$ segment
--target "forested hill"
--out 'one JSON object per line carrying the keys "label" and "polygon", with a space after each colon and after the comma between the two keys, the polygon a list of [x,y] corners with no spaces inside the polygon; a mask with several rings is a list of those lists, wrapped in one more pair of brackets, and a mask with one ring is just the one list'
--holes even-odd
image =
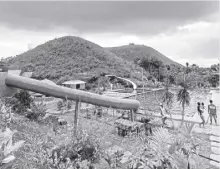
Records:
{"label": "forested hill", "polygon": [[168,65],[172,64],[180,66],[180,64],[176,62],[175,62],[162,54],[156,50],[151,47],[149,47],[144,45],[140,45],[130,44],[131,45],[127,45],[118,47],[114,47],[106,48],[107,49],[119,57],[130,61],[134,61],[140,59],[145,58],[149,59],[152,58],[160,61],[164,63],[162,64],[166,64]]}
{"label": "forested hill", "polygon": [[102,72],[110,74],[115,74],[124,77],[129,76],[131,67],[134,67],[132,63],[121,58],[116,56],[116,55],[106,49],[103,48],[96,44],[81,38],[72,36],[63,37],[49,41],[35,48],[13,58],[9,60],[9,64],[13,67],[19,67],[24,69],[24,67],[26,71],[33,71],[33,77],[38,79],[42,79],[47,78],[55,81],[66,76],[66,77],[75,78],[91,77],[92,76]]}

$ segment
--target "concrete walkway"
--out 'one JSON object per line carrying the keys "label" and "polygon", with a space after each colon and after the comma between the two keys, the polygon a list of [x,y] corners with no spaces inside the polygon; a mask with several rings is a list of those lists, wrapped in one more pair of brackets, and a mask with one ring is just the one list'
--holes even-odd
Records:
{"label": "concrete walkway", "polygon": [[[218,168],[220,168],[220,106],[219,102],[220,98],[220,93],[219,93],[216,91],[211,91],[210,94],[210,98],[209,96],[205,102],[207,106],[208,105],[208,101],[211,99],[217,107],[217,111],[218,119],[217,117],[218,126],[215,125],[215,122],[211,122],[214,124],[210,125],[210,119],[209,121],[205,126],[205,128],[195,128],[194,131],[196,132],[209,134],[210,135],[211,147],[211,152],[212,150],[210,157],[211,158],[219,162],[210,161],[210,165],[214,166]],[[205,113],[205,119],[208,119],[208,113]],[[195,115],[195,119],[199,120],[199,116],[197,115]]]}
{"label": "concrete walkway", "polygon": [[220,124],[219,124],[220,122],[220,102],[219,104],[220,97],[220,93],[218,93],[217,91],[215,92],[210,93],[212,94],[212,99],[214,102],[214,103],[217,107],[217,116],[218,114],[217,118],[218,124],[219,126],[216,126],[212,125],[211,128],[211,134],[213,135],[210,135],[211,144],[211,148],[212,154],[209,156],[213,159],[217,160],[219,163],[211,161],[210,160],[210,164],[219,168],[220,168]]}

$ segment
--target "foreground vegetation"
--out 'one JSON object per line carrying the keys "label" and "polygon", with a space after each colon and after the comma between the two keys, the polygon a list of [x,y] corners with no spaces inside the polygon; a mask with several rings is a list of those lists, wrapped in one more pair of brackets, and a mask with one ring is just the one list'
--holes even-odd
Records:
{"label": "foreground vegetation", "polygon": [[[1,114],[0,118],[1,134],[1,147],[3,148],[1,152],[1,168],[9,168],[64,169],[90,169],[95,168],[99,169],[108,168],[114,169],[118,168],[133,169],[143,168],[150,169],[185,169],[194,168],[198,167],[202,160],[198,157],[197,153],[207,144],[206,140],[201,139],[201,135],[197,135],[192,132],[194,124],[185,123],[181,129],[169,130],[162,128],[155,128],[153,131],[153,136],[147,136],[143,133],[140,135],[130,135],[124,138],[117,136],[113,125],[107,124],[112,120],[113,124],[115,119],[107,114],[98,120],[96,119],[84,119],[81,115],[79,118],[79,128],[76,136],[73,133],[73,129],[66,126],[59,125],[58,120],[55,116],[47,116],[46,109],[39,106],[32,108],[32,104],[40,104],[34,102],[25,91],[21,91],[12,99],[3,99],[1,103]],[[105,151],[109,146],[109,141],[111,145],[119,145],[129,150],[133,155],[128,158],[126,163],[122,164],[121,161],[124,157],[122,151],[117,151],[111,155]],[[72,124],[71,116],[67,116],[67,124]],[[5,149],[9,149],[8,153],[4,153]],[[17,104],[14,103],[13,99],[15,99]]]}

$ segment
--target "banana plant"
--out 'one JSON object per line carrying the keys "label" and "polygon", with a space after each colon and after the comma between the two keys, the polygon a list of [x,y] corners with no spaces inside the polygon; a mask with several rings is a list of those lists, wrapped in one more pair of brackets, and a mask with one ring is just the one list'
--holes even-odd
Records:
{"label": "banana plant", "polygon": [[6,126],[6,130],[4,132],[0,131],[0,149],[1,147],[0,154],[0,166],[3,166],[15,160],[14,152],[21,148],[24,143],[23,139],[15,143],[12,142],[12,138],[14,133],[16,133],[16,130],[12,131],[8,128]]}

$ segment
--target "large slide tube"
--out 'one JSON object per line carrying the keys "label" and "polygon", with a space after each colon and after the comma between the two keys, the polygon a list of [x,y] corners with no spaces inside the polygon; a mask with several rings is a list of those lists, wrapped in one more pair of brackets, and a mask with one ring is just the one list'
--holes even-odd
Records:
{"label": "large slide tube", "polygon": [[61,98],[67,98],[67,99],[79,101],[99,106],[115,108],[119,109],[136,110],[138,109],[140,104],[139,101],[135,100],[125,99],[121,99],[105,96],[79,90],[75,89],[71,89],[66,87],[50,84],[45,83],[38,80],[33,79],[20,76],[12,74],[9,73],[6,77],[5,80],[5,84],[8,86],[27,90],[39,93],[56,97]]}

